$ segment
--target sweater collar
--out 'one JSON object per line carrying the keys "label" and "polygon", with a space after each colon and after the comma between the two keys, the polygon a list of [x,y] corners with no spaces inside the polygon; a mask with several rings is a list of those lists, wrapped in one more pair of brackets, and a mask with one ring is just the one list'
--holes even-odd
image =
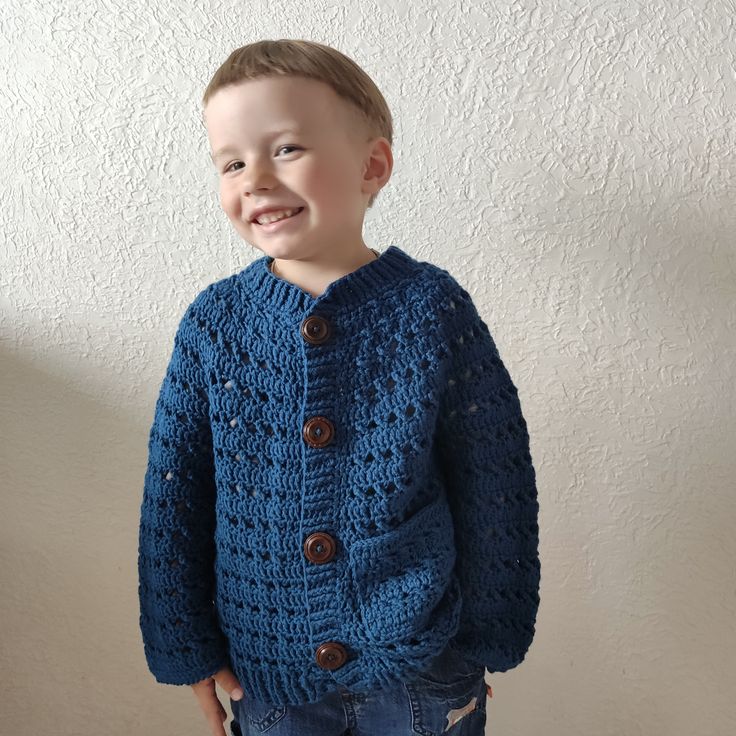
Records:
{"label": "sweater collar", "polygon": [[300,314],[310,311],[317,306],[355,307],[376,297],[402,280],[411,276],[419,266],[419,262],[396,245],[391,245],[377,258],[332,282],[321,295],[315,297],[298,286],[272,273],[270,267],[273,258],[269,256],[259,258],[235,276],[240,285],[252,298],[286,312]]}

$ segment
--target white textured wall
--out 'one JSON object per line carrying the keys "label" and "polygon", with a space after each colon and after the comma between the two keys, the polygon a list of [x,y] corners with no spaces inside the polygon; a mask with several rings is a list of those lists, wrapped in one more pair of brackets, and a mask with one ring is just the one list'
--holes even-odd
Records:
{"label": "white textured wall", "polygon": [[517,384],[531,433],[541,507],[542,597],[536,639],[524,664],[507,674],[490,675],[489,732],[496,736],[728,736],[736,732],[735,396],[736,210],[736,6],[732,0],[496,2],[295,2],[86,2],[0,0],[1,230],[4,236],[0,267],[0,416],[2,683],[0,730],[10,735],[203,735],[208,732],[190,689],[156,684],[146,669],[138,626],[136,556],[138,514],[153,408],[178,319],[199,288],[246,266],[258,253],[234,234],[219,205],[198,103],[209,77],[234,47],[260,38],[303,37],[334,45],[363,65],[383,89],[396,121],[395,173],[367,217],[366,239],[380,250],[392,243],[448,269],[471,291]]}

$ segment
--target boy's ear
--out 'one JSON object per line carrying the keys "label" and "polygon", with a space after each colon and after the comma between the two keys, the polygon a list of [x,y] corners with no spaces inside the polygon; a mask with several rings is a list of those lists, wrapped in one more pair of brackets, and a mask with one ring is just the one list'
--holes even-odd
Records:
{"label": "boy's ear", "polygon": [[377,155],[372,155],[366,163],[363,170],[363,177],[366,174],[374,161],[379,162],[377,165],[383,164],[382,169],[382,174],[378,177],[383,180],[380,187],[383,187],[390,177],[392,172],[393,164],[393,157],[390,144],[384,136],[379,139],[381,142],[381,154],[374,150]]}

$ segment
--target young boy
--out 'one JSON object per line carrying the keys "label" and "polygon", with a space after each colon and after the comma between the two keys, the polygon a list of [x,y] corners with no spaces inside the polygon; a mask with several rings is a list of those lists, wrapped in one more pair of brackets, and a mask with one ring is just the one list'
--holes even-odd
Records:
{"label": "young boy", "polygon": [[159,683],[191,684],[214,734],[224,736],[225,711],[215,693],[215,682],[230,694],[233,734],[268,733],[333,736],[354,732],[390,734],[483,734],[486,715],[485,670],[503,672],[521,663],[532,641],[539,602],[538,503],[528,435],[516,389],[468,292],[443,268],[416,259],[394,244],[381,253],[364,245],[363,217],[392,173],[392,121],[385,99],[365,72],[341,52],[310,41],[282,40],[257,42],[234,51],[216,73],[204,96],[206,127],[218,176],[222,208],[241,237],[265,254],[243,270],[202,289],[183,314],[155,409],[141,511],[139,558],[140,624],[149,668]]}

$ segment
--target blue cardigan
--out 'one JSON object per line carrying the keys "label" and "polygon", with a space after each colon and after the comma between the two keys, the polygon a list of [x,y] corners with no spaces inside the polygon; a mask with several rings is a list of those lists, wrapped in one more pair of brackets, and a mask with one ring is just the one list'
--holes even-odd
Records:
{"label": "blue cardigan", "polygon": [[229,665],[248,696],[273,704],[314,702],[341,685],[354,691],[388,687],[427,667],[448,641],[468,659],[492,672],[510,670],[522,661],[533,639],[539,602],[538,501],[528,435],[516,389],[470,296],[445,269],[414,258],[393,244],[379,258],[332,282],[318,298],[271,272],[268,255],[201,290],[182,315],[155,409],[141,507],[138,555],[140,624],[147,663],[158,683],[193,684]]}

